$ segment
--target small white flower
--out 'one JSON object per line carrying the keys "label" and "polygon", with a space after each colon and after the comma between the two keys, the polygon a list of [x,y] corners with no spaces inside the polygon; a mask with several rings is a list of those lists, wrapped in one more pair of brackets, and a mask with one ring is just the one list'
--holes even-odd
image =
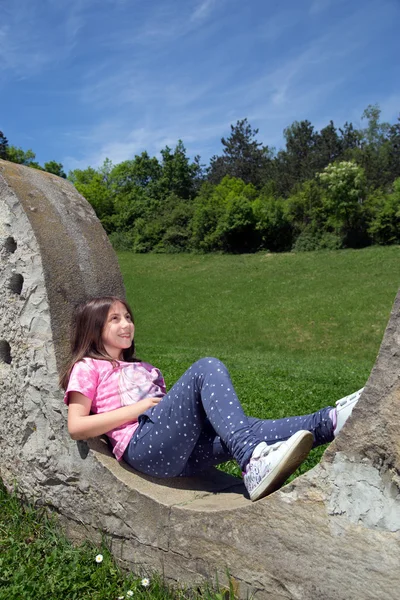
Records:
{"label": "small white flower", "polygon": [[150,584],[150,580],[147,578],[143,578],[141,582],[141,585],[144,587],[148,587]]}
{"label": "small white flower", "polygon": [[132,590],[128,590],[126,594],[127,597],[133,597],[134,594]]}
{"label": "small white flower", "polygon": [[124,600],[124,596],[118,596],[117,600]]}
{"label": "small white flower", "polygon": [[95,558],[95,559],[97,563],[101,563],[103,560],[103,556],[102,554],[98,554]]}

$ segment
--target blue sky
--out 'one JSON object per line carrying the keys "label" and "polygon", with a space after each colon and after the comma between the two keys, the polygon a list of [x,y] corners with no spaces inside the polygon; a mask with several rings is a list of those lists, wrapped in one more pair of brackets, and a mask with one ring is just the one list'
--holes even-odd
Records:
{"label": "blue sky", "polygon": [[383,119],[394,123],[400,111],[400,0],[66,0],[0,0],[0,127],[13,145],[34,149],[40,164],[53,159],[64,164],[66,170],[100,165],[108,156],[115,164],[145,150],[154,156],[167,144],[173,147],[181,137],[191,157],[198,153],[206,164],[213,154],[221,153],[220,137],[229,135],[231,123],[245,117],[259,130],[258,139],[269,146],[283,147],[283,129],[295,120],[309,119],[318,130],[332,119],[338,127],[348,120],[359,126],[361,114],[368,104],[379,103]]}

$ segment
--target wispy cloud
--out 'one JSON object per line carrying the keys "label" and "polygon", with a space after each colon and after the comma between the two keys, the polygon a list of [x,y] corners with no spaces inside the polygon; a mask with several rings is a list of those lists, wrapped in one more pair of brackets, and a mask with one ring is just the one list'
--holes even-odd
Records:
{"label": "wispy cloud", "polygon": [[85,13],[90,5],[99,0],[71,0],[68,4],[69,11],[65,14],[62,6],[53,0],[39,0],[33,3],[29,0],[20,0],[19,2],[9,3],[6,9],[2,7],[2,25],[0,31],[0,71],[10,70],[18,77],[33,77],[44,68],[54,63],[59,63],[69,57],[71,52],[76,45],[79,34],[85,23]]}
{"label": "wispy cloud", "polygon": [[200,28],[206,26],[211,28],[210,19],[211,15],[215,15],[217,11],[221,11],[228,0],[197,0],[193,9],[193,2],[177,2],[174,0],[165,0],[158,8],[141,26],[137,31],[132,43],[150,44],[159,46],[170,40],[176,40],[194,33]]}
{"label": "wispy cloud", "polygon": [[[142,127],[133,128],[128,131],[124,130],[123,125],[114,123],[111,127],[108,121],[81,137],[86,150],[79,159],[73,156],[64,156],[63,163],[67,169],[84,169],[89,165],[96,167],[100,166],[107,157],[115,164],[127,160],[146,150],[151,155],[160,155],[160,150],[167,146],[174,148],[178,140],[182,138],[190,156],[194,156],[200,153],[204,143],[217,135],[219,138],[226,133],[228,124],[225,120],[221,123],[211,123],[206,127],[199,127],[199,121],[187,119],[184,124],[172,124],[168,126],[162,127],[149,123]],[[114,134],[107,138],[105,131]]]}
{"label": "wispy cloud", "polygon": [[[394,31],[400,12],[399,0],[289,0],[283,3],[261,0],[157,0],[147,3],[140,0],[21,0],[13,3],[0,0],[3,10],[0,20],[0,82],[16,95],[9,103],[11,113],[19,111],[19,117],[14,119],[15,131],[21,130],[24,137],[15,143],[22,145],[27,138],[41,161],[40,144],[49,158],[61,159],[67,168],[100,164],[107,157],[119,162],[145,150],[156,155],[166,144],[174,146],[181,137],[191,156],[199,152],[204,161],[221,150],[220,137],[229,135],[229,125],[246,116],[253,127],[259,127],[259,139],[269,145],[282,146],[282,130],[295,120],[307,118],[317,127],[326,125],[331,118],[338,124],[358,117],[368,103],[380,102],[383,118],[389,119],[396,110],[399,94],[399,70],[393,57],[397,55]],[[386,48],[387,39],[391,40],[391,49]]]}
{"label": "wispy cloud", "polygon": [[34,73],[48,60],[41,46],[41,40],[39,32],[34,28],[30,28],[30,23],[34,18],[32,7],[23,3],[21,4],[17,3],[3,10],[2,19],[3,24],[0,29],[0,71],[11,70],[20,75],[29,71]]}
{"label": "wispy cloud", "polygon": [[[296,119],[309,118],[317,128],[325,126],[332,117],[342,123],[345,106],[332,107],[331,99],[357,71],[369,39],[361,11],[347,12],[346,19],[333,24],[318,35],[313,35],[299,49],[294,46],[281,55],[274,55],[263,65],[263,69],[252,74],[244,74],[234,62],[221,63],[223,67],[210,73],[207,79],[199,80],[181,66],[165,65],[165,69],[149,78],[146,64],[134,59],[111,75],[89,78],[82,91],[84,101],[100,108],[113,108],[119,112],[119,121],[114,120],[111,128],[105,123],[88,134],[84,156],[78,161],[70,157],[65,159],[68,165],[99,165],[107,156],[116,163],[144,150],[156,155],[166,144],[174,146],[179,138],[183,139],[191,156],[199,152],[206,161],[218,146],[221,135],[229,135],[229,125],[241,118],[248,117],[253,126],[259,127],[261,139],[270,146],[282,146],[282,130]],[[278,36],[297,25],[302,16],[296,8],[287,16],[285,10],[274,15],[270,22],[270,32],[278,30]],[[197,5],[199,19],[216,5],[205,0]],[[129,109],[140,125],[126,128],[126,113]],[[252,41],[253,31],[248,31],[241,41],[244,46]],[[384,21],[373,16],[375,29]],[[173,22],[173,14],[168,13]]]}
{"label": "wispy cloud", "polygon": [[217,5],[218,0],[202,0],[197,6],[193,12],[190,18],[192,22],[202,21],[208,17],[212,11]]}

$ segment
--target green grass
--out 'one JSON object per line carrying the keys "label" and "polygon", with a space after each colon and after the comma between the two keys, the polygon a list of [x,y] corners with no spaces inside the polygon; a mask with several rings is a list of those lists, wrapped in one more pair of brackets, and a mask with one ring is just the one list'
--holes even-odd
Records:
{"label": "green grass", "polygon": [[[217,587],[204,586],[200,591],[168,586],[158,574],[152,574],[148,576],[149,586],[144,588],[142,578],[129,573],[124,573],[115,563],[106,543],[97,547],[88,542],[76,547],[65,537],[57,523],[55,517],[50,515],[42,508],[38,508],[20,499],[16,492],[8,494],[0,479],[0,600],[42,600],[46,598],[53,600],[112,600],[120,598],[142,600],[229,600],[230,594],[222,594]],[[97,563],[96,558],[101,553],[102,561]]]}
{"label": "green grass", "polygon": [[[122,252],[119,257],[129,300],[134,308],[138,355],[160,367],[170,387],[192,362],[205,355],[213,355],[222,359],[230,369],[235,386],[248,414],[268,418],[311,412],[362,386],[366,380],[374,363],[400,280],[400,247],[386,247],[353,251],[276,255],[263,254],[243,256],[135,255]],[[43,511],[21,503],[15,494],[10,495],[0,484],[0,600],[40,599],[97,600],[117,598],[132,589],[135,598],[157,600],[192,598],[222,600],[223,594],[210,588],[197,593],[167,588],[159,576],[152,575],[150,588],[144,589],[138,577],[123,574],[113,561],[105,543],[100,548],[87,544],[74,548],[61,533],[54,521]],[[324,448],[315,449],[297,473],[305,471],[318,461]],[[222,468],[228,471],[238,472],[232,462]],[[98,565],[94,559],[99,552],[105,559]]]}
{"label": "green grass", "polygon": [[[312,412],[363,386],[374,363],[400,280],[400,247],[394,246],[343,251],[290,254],[222,255],[137,255],[120,252],[119,259],[129,300],[135,312],[137,352],[141,358],[153,363],[163,371],[168,386],[172,385],[192,362],[205,355],[216,356],[224,361],[230,370],[235,387],[247,413],[260,418],[275,418]],[[313,451],[298,473],[303,472],[318,462],[324,447]],[[237,474],[237,468],[231,464],[223,469]]]}
{"label": "green grass", "polygon": [[163,352],[168,351],[199,352],[210,351],[232,355],[248,351],[261,358],[271,352],[282,354],[340,356],[346,355],[371,361],[375,355],[400,279],[400,248],[392,246],[334,252],[292,254],[220,255],[138,255],[119,253],[119,259],[129,299],[132,303],[136,314],[138,344],[146,349],[153,346]]}
{"label": "green grass", "polygon": [[[64,537],[54,521],[44,510],[36,509],[28,503],[21,503],[16,494],[8,494],[2,484],[0,490],[0,598],[11,600],[24,598],[35,599],[43,598],[62,599],[108,599],[122,595],[126,585],[137,586],[137,582],[128,579],[125,583],[119,569],[114,565],[106,548],[95,549],[88,543],[76,548]],[[102,564],[97,564],[95,558],[100,551],[104,557]]]}

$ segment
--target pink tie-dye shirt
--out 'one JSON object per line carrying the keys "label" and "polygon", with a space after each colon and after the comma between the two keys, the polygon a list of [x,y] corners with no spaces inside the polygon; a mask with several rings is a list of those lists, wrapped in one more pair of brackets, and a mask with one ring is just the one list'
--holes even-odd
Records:
{"label": "pink tie-dye shirt", "polygon": [[[85,358],[75,364],[72,370],[64,399],[64,403],[69,404],[69,393],[73,391],[79,392],[91,400],[91,413],[97,414],[110,411],[125,406],[133,404],[148,397],[163,397],[166,392],[165,382],[161,373],[158,369],[147,363],[143,362],[130,363],[119,361],[113,365],[110,361]],[[113,447],[113,452],[117,459],[121,460],[124,452],[133,434],[138,426],[138,422],[123,425],[106,433],[110,440]]]}

